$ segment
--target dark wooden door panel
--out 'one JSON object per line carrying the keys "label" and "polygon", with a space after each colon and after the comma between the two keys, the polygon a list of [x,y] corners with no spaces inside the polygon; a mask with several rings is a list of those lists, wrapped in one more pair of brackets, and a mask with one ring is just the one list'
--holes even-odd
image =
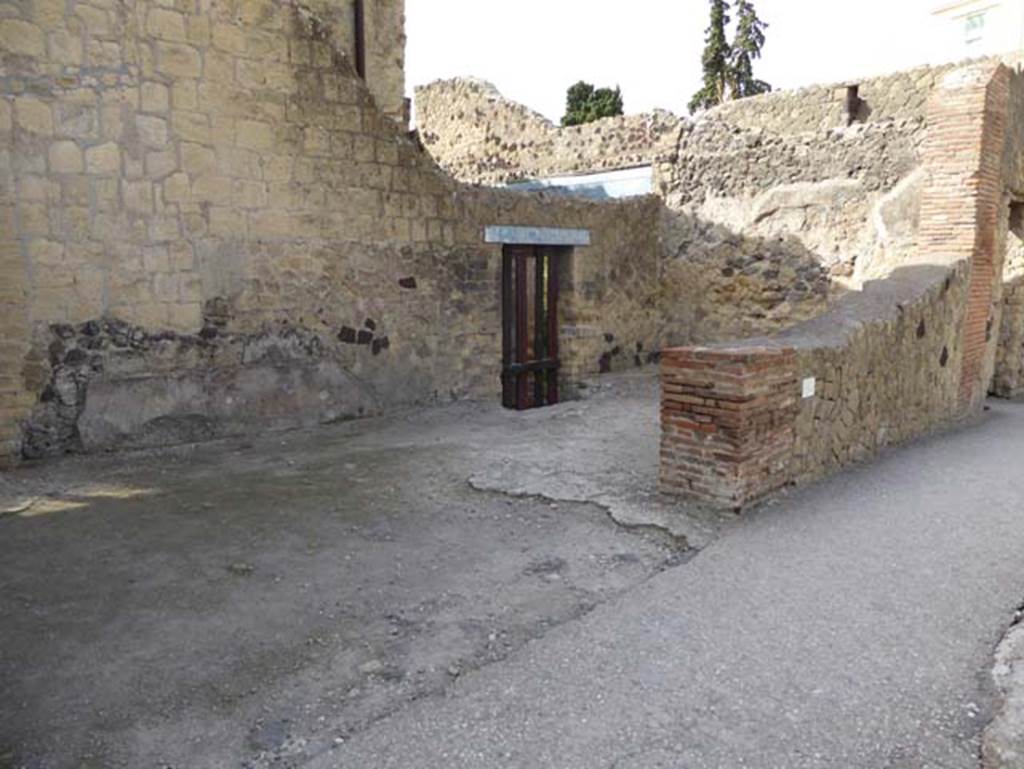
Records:
{"label": "dark wooden door panel", "polygon": [[503,406],[520,410],[558,403],[558,327],[558,249],[529,246],[506,246],[503,253],[502,276],[502,333],[503,351],[502,392]]}

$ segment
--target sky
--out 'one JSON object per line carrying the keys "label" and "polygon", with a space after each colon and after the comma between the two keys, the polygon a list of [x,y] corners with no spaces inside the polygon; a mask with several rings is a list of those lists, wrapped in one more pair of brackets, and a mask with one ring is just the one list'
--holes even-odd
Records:
{"label": "sky", "polygon": [[[659,107],[684,115],[686,102],[700,86],[700,58],[708,15],[708,0],[407,0],[407,74],[409,89],[442,78],[471,75],[491,81],[506,96],[558,121],[563,113],[566,88],[582,79],[599,86],[621,86],[627,113],[644,112]],[[939,0],[754,0],[759,15],[769,24],[766,47],[754,73],[778,89],[867,77],[949,57],[936,50],[942,24],[930,15]]]}

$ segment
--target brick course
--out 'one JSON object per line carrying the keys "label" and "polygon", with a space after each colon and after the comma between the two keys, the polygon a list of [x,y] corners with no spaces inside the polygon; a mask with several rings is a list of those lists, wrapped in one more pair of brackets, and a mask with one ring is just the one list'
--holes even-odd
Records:
{"label": "brick course", "polygon": [[716,349],[699,347],[664,350],[661,365],[661,488],[667,492],[693,495],[724,506],[737,508],[775,489],[785,481],[786,462],[792,450],[798,393],[796,355],[795,350],[746,347]]}

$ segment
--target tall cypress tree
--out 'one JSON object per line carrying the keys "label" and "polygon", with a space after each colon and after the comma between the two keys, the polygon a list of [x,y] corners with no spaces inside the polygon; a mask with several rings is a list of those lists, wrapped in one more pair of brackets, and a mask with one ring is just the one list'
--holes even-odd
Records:
{"label": "tall cypress tree", "polygon": [[751,0],[736,0],[737,26],[734,40],[730,46],[726,36],[726,29],[729,20],[730,0],[710,0],[711,10],[711,21],[706,33],[706,44],[702,55],[703,85],[688,104],[691,112],[709,108],[731,99],[741,98],[771,91],[771,85],[755,78],[753,72],[753,62],[760,57],[765,41],[764,31],[768,25],[759,18]]}
{"label": "tall cypress tree", "polygon": [[732,98],[742,98],[771,91],[771,86],[766,82],[755,78],[753,74],[753,60],[760,58],[765,41],[764,29],[769,25],[759,19],[750,0],[739,0],[737,7],[737,29],[733,44],[730,65],[730,88]]}
{"label": "tall cypress tree", "polygon": [[703,77],[703,87],[692,97],[688,108],[693,112],[719,104],[727,97],[727,88],[729,83],[730,63],[732,53],[726,37],[726,27],[731,19],[728,14],[730,7],[729,0],[711,0],[711,20],[705,36],[706,44],[702,55]]}

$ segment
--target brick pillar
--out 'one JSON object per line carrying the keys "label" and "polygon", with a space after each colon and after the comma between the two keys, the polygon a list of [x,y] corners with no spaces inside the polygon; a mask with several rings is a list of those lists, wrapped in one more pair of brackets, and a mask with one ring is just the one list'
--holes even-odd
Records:
{"label": "brick pillar", "polygon": [[663,492],[693,497],[718,507],[741,508],[789,482],[789,462],[794,444],[798,397],[797,358],[794,350],[758,347],[698,348],[665,349],[661,362],[662,386],[660,482]]}
{"label": "brick pillar", "polygon": [[993,336],[998,330],[993,328],[1004,256],[999,230],[1004,205],[1003,156],[1008,115],[1009,72],[1004,66],[987,64],[957,70],[946,76],[930,98],[927,116],[928,129],[921,156],[930,178],[922,197],[919,243],[923,262],[948,263],[950,259],[970,259],[969,296],[962,338],[960,408],[966,413],[980,406],[987,393],[994,353]]}

